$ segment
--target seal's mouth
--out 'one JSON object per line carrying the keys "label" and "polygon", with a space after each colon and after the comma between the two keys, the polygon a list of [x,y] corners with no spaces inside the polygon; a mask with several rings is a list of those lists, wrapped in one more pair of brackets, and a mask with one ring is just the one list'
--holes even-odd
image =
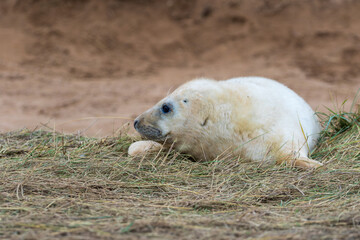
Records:
{"label": "seal's mouth", "polygon": [[146,125],[144,125],[137,128],[136,129],[142,136],[150,140],[157,141],[163,141],[166,139],[169,134],[170,133],[163,134],[161,130],[152,126]]}

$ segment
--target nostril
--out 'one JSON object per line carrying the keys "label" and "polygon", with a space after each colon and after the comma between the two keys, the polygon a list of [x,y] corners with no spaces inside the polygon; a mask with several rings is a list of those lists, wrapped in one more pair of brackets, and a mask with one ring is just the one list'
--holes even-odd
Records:
{"label": "nostril", "polygon": [[135,120],[134,123],[134,128],[136,129],[139,121],[137,120]]}

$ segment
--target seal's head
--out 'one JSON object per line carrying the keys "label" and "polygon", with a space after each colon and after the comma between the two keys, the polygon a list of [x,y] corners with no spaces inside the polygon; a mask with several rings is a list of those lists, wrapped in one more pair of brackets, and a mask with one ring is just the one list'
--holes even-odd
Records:
{"label": "seal's head", "polygon": [[[176,142],[181,144],[183,149],[187,144],[186,148],[191,146],[196,140],[196,136],[200,136],[204,131],[208,124],[210,118],[212,105],[205,91],[199,87],[204,80],[199,80],[182,86],[176,90],[171,94],[159,102],[153,107],[142,114],[135,119],[134,124],[135,129],[144,137],[154,141],[171,143]],[[207,85],[209,80],[206,80]]]}

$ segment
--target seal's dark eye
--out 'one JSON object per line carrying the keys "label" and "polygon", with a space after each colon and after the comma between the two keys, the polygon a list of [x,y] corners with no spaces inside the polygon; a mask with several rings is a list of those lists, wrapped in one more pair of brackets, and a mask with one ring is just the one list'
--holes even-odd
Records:
{"label": "seal's dark eye", "polygon": [[161,109],[164,114],[165,112],[165,114],[171,111],[171,107],[169,105],[165,104],[163,104]]}

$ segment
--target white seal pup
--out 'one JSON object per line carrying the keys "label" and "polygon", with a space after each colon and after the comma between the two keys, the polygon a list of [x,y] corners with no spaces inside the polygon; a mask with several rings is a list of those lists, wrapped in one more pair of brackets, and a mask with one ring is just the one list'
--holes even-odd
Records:
{"label": "white seal pup", "polygon": [[220,81],[201,78],[185,83],[150,109],[145,112],[135,119],[134,127],[141,135],[150,140],[136,142],[131,145],[128,151],[129,155],[140,155],[150,151],[158,151],[163,147],[173,146],[177,151],[189,154],[198,160],[212,160],[219,156],[241,157],[255,161],[275,161],[279,163],[285,162],[297,167],[310,168],[321,166],[320,162],[311,159],[307,156],[315,147],[321,128],[317,117],[309,105],[297,94],[282,84],[270,79],[259,77],[243,77]]}

